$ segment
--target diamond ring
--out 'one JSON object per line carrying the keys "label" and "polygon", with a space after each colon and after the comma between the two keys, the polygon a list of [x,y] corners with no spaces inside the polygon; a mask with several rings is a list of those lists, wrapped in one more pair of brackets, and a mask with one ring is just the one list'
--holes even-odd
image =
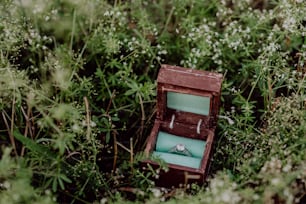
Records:
{"label": "diamond ring", "polygon": [[177,144],[168,151],[170,153],[174,153],[183,155],[187,156],[192,157],[192,155],[189,150],[188,150],[184,144]]}

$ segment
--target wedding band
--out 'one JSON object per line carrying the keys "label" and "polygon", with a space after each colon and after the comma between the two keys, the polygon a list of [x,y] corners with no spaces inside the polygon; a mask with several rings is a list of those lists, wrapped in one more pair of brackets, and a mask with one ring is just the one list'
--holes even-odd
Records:
{"label": "wedding band", "polygon": [[192,157],[192,155],[189,150],[188,150],[184,144],[177,144],[168,151],[170,153],[174,153],[183,155],[187,156]]}

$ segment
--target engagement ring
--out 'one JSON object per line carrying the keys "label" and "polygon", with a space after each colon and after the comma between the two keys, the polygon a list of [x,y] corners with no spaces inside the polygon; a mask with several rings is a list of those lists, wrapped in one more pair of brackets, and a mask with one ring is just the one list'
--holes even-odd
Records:
{"label": "engagement ring", "polygon": [[189,150],[188,150],[184,144],[177,144],[168,151],[170,153],[174,153],[183,155],[187,156],[192,157],[192,155]]}

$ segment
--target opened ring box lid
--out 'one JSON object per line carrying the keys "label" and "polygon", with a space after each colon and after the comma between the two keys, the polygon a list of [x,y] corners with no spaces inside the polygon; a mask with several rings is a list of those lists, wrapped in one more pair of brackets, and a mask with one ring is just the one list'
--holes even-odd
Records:
{"label": "opened ring box lid", "polygon": [[[162,65],[157,78],[157,113],[155,122],[146,146],[145,153],[154,157],[158,157],[163,160],[168,164],[171,171],[171,175],[175,177],[181,177],[182,172],[199,175],[203,182],[208,165],[211,156],[212,146],[219,108],[220,95],[222,79],[222,74],[205,71],[191,69],[168,65]],[[151,158],[144,162],[155,165],[157,164]],[[183,179],[175,178],[174,183]],[[182,151],[174,148],[181,146]]]}

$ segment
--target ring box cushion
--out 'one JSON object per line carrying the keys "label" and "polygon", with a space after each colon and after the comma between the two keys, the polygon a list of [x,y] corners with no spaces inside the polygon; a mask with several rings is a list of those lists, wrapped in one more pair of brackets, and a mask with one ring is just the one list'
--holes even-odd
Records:
{"label": "ring box cushion", "polygon": [[167,91],[167,107],[173,109],[180,111],[188,112],[203,115],[209,115],[210,105],[210,98],[208,97],[193,95],[189,94],[179,93],[169,91],[168,93]]}
{"label": "ring box cushion", "polygon": [[[157,138],[156,146],[153,155],[157,156],[164,160],[168,163],[180,165],[195,168],[199,168],[205,149],[206,142],[205,141],[196,139],[188,138],[167,133],[162,131],[159,131]],[[176,146],[178,144],[184,144],[187,149],[192,155],[192,157],[173,153],[169,153],[170,149]]]}
{"label": "ring box cushion", "polygon": [[153,157],[157,157],[163,159],[166,163],[173,164],[190,167],[193,168],[200,168],[201,160],[200,158],[191,157],[187,156],[170,153],[164,152],[153,151],[152,155]]}

